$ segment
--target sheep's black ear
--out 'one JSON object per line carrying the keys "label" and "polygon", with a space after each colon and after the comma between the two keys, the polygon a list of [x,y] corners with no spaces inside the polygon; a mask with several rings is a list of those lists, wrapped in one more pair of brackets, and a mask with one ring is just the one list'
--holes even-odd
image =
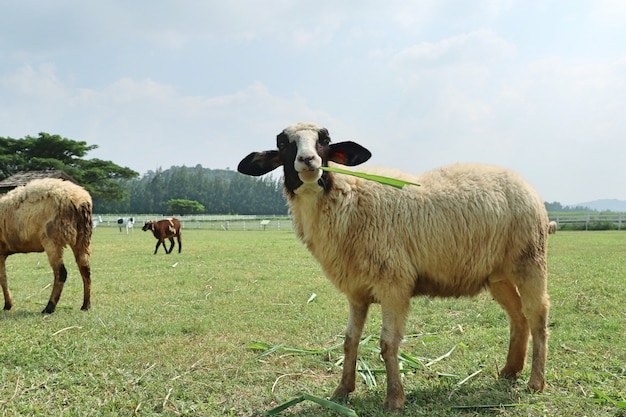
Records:
{"label": "sheep's black ear", "polygon": [[253,176],[261,176],[273,170],[282,165],[282,161],[280,160],[278,151],[274,150],[251,153],[240,162],[237,169],[240,173]]}
{"label": "sheep's black ear", "polygon": [[371,156],[371,152],[364,147],[354,142],[348,141],[344,142],[334,143],[330,145],[329,160],[347,166],[353,166],[361,164],[369,160]]}

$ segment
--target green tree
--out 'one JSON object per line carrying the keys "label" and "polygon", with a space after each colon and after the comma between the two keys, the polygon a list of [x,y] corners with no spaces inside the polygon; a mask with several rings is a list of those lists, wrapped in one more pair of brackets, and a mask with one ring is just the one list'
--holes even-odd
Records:
{"label": "green tree", "polygon": [[172,214],[179,214],[184,215],[200,213],[204,212],[205,208],[202,204],[196,201],[183,199],[170,199],[167,203],[168,208],[168,212]]}
{"label": "green tree", "polygon": [[61,170],[73,177],[95,197],[104,200],[122,200],[126,196],[124,188],[119,180],[136,178],[139,174],[130,168],[118,166],[112,162],[98,159],[84,159],[85,155],[90,151],[98,148],[98,145],[89,145],[83,141],[76,141],[42,132],[37,137],[27,136],[21,139],[6,138],[0,137],[0,180],[8,177],[20,171]]}

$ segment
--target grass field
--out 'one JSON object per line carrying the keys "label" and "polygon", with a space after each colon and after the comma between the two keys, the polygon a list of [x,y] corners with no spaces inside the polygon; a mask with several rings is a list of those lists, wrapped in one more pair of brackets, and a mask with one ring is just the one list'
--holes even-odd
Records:
{"label": "grass field", "polygon": [[[320,269],[290,231],[238,232],[183,230],[183,253],[153,255],[155,238],[138,230],[126,237],[112,228],[98,228],[94,234],[92,263],[93,277],[92,310],[81,312],[82,284],[70,253],[65,254],[69,277],[55,314],[40,315],[50,295],[51,273],[44,254],[14,255],[8,261],[9,284],[16,304],[10,312],[0,312],[1,343],[0,415],[5,416],[195,416],[257,416],[304,393],[327,398],[340,379],[342,334],[347,320],[347,302],[323,276]],[[404,341],[402,347],[406,396],[405,416],[489,415],[526,416],[625,416],[626,407],[626,232],[561,232],[550,237],[549,287],[552,303],[546,392],[532,395],[524,388],[529,366],[519,382],[499,381],[496,374],[505,361],[509,330],[504,312],[485,294],[473,299],[444,300],[414,299]],[[381,323],[380,308],[373,308],[365,330],[359,365],[364,371],[347,405],[361,416],[382,416],[385,381],[376,345]],[[306,400],[282,413],[300,416],[329,416],[338,414]]]}

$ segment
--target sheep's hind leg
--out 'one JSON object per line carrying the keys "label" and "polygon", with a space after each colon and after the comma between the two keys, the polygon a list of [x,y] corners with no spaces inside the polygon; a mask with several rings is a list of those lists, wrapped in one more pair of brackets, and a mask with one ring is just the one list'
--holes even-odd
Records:
{"label": "sheep's hind leg", "polygon": [[59,267],[53,267],[54,273],[54,281],[53,288],[50,299],[42,314],[50,314],[54,312],[60,298],[64,285],[67,278],[67,270],[62,262]]}
{"label": "sheep's hind leg", "polygon": [[74,253],[77,264],[82,278],[83,284],[83,291],[84,295],[81,310],[88,310],[90,307],[91,279],[91,273],[89,261],[89,254],[79,250],[75,250]]}
{"label": "sheep's hind leg", "polygon": [[[170,244],[169,250],[166,250],[166,253],[169,254],[172,252],[173,248],[175,243],[173,238],[169,238]],[[165,242],[164,245],[165,247]]]}
{"label": "sheep's hind leg", "polygon": [[522,311],[522,305],[520,297],[514,285],[509,281],[505,279],[494,280],[489,283],[489,288],[491,293],[494,298],[502,307],[508,315],[510,326],[510,336],[509,349],[505,366],[500,372],[500,377],[505,378],[517,378],[519,374],[524,368],[528,345],[529,335],[530,337],[528,322]]}
{"label": "sheep's hind leg", "polygon": [[343,346],[344,350],[344,360],[342,376],[340,384],[334,391],[332,395],[332,399],[345,399],[349,394],[355,390],[356,366],[356,362],[360,340],[362,332],[369,308],[369,303],[356,303],[350,300],[349,311],[349,317]]}
{"label": "sheep's hind leg", "polygon": [[538,272],[536,275],[529,276],[528,279],[522,280],[518,283],[518,288],[521,298],[522,306],[522,310],[528,321],[533,341],[531,374],[528,383],[528,387],[532,390],[537,392],[542,391],[545,386],[545,368],[547,356],[549,331],[547,325],[550,303],[546,288],[547,286],[545,275]]}
{"label": "sheep's hind leg", "polygon": [[13,305],[13,301],[9,288],[8,290],[8,285],[5,265],[6,257],[2,256],[0,259],[0,285],[2,288],[5,302],[4,306],[4,310],[10,310]]}
{"label": "sheep's hind leg", "polygon": [[402,411],[405,400],[405,395],[400,376],[398,358],[399,346],[403,337],[404,333],[406,318],[410,303],[410,299],[404,299],[400,297],[393,297],[381,302],[382,312],[382,329],[380,342],[381,350],[381,355],[385,363],[387,379],[387,390],[386,397],[384,401],[384,409],[388,411]]}

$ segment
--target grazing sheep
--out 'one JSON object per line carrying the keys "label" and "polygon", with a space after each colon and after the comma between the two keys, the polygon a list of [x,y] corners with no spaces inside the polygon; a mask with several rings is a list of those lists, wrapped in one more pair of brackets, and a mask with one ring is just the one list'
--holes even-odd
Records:
{"label": "grazing sheep", "polygon": [[532,368],[528,385],[533,391],[541,391],[545,384],[545,366],[547,353],[549,298],[547,294],[547,214],[542,200],[522,178],[510,170],[480,164],[458,164],[433,170],[416,177],[396,172],[389,175],[421,184],[400,189],[355,177],[319,170],[330,162],[353,166],[367,161],[371,155],[368,150],[353,142],[331,143],[327,130],[312,123],[299,123],[286,129],[276,137],[278,150],[251,153],[239,163],[238,172],[256,176],[265,174],[282,165],[284,170],[284,189],[297,235],[320,264],[328,278],[348,297],[350,310],[344,344],[345,360],[341,381],[333,394],[333,398],[344,398],[355,389],[355,370],[358,346],[370,304],[380,303],[382,310],[381,354],[386,365],[387,389],[384,408],[397,412],[403,408],[405,396],[399,372],[398,351],[403,335],[411,297],[420,295],[448,297],[473,296],[487,288],[508,314],[510,325],[510,343],[506,363],[499,373],[501,377],[516,378],[524,368],[530,334],[533,339]]}
{"label": "grazing sheep", "polygon": [[71,182],[50,178],[30,181],[27,185],[16,188],[0,198],[0,279],[5,301],[4,310],[10,310],[13,305],[13,300],[7,284],[6,265],[6,258],[13,253],[46,252],[54,274],[54,282],[50,300],[42,313],[53,313],[60,298],[67,275],[63,260],[64,247],[69,245],[72,250],[83,280],[84,298],[81,310],[90,309],[91,271],[89,261],[91,250],[90,244],[92,233],[92,201],[88,192],[81,187]]}
{"label": "grazing sheep", "polygon": [[[179,220],[175,218],[169,218],[167,219],[157,221],[147,220],[142,228],[143,231],[151,230],[154,236],[158,241],[155,248],[154,254],[156,254],[161,243],[167,255],[172,252],[174,245],[174,237],[176,237],[178,242],[178,252],[180,253],[182,249],[181,238],[181,225]],[[169,239],[171,245],[170,246],[169,250],[166,248],[165,239]]]}
{"label": "grazing sheep", "polygon": [[548,224],[548,233],[551,234],[556,234],[557,230],[557,222],[553,221],[550,221]]}

